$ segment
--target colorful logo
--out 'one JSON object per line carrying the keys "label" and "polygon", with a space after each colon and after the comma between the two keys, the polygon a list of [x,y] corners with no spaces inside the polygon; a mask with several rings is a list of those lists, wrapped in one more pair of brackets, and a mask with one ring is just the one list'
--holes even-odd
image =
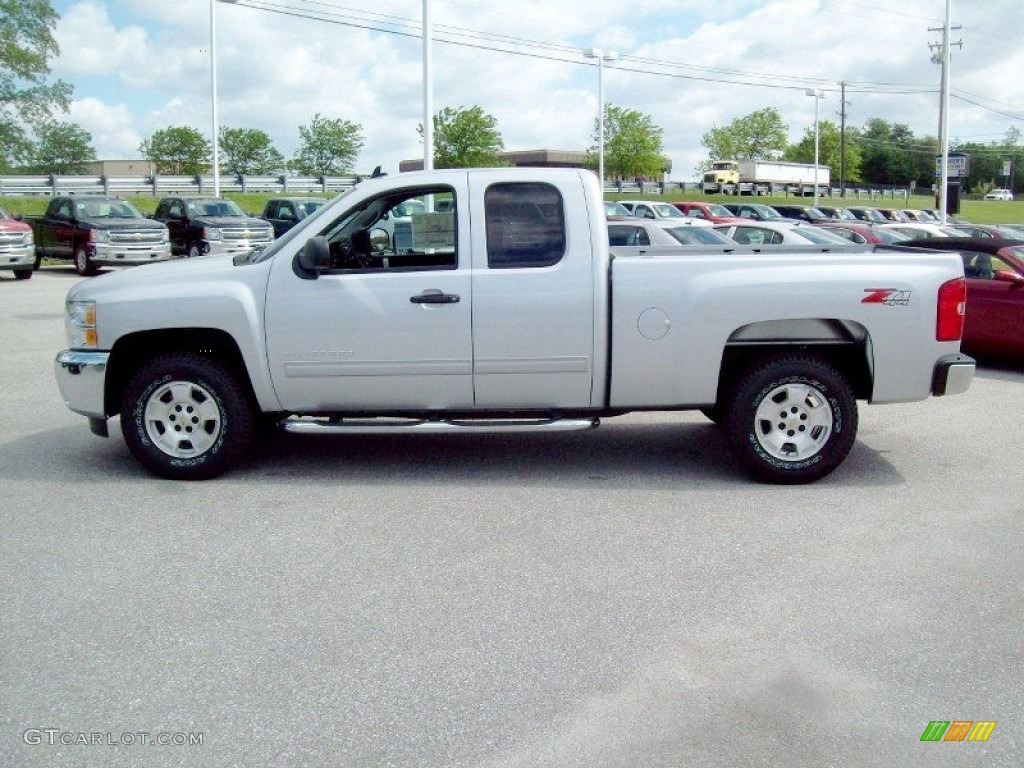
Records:
{"label": "colorful logo", "polygon": [[997,721],[930,721],[921,737],[921,741],[935,742],[940,741],[955,742],[970,741],[987,741],[997,724]]}

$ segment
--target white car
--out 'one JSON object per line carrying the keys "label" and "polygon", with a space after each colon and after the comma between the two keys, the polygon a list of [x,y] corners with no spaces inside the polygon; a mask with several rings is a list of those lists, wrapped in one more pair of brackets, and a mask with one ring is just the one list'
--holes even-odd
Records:
{"label": "white car", "polygon": [[686,217],[682,220],[670,219],[651,220],[632,217],[623,219],[610,219],[608,223],[609,243],[613,246],[643,246],[714,245],[734,245],[730,239],[715,231],[711,222]]}
{"label": "white car", "polygon": [[650,201],[620,200],[619,203],[630,211],[632,215],[650,219],[683,219],[688,218],[679,209],[669,203],[657,201]]}
{"label": "white car", "polygon": [[875,229],[892,231],[905,235],[911,239],[921,239],[951,237],[962,237],[963,233],[951,227],[944,227],[938,223],[916,222],[901,222],[899,223],[881,224],[875,225]]}
{"label": "white car", "polygon": [[715,230],[729,237],[733,242],[746,245],[785,244],[790,245],[850,245],[849,240],[810,224],[794,222],[781,222],[751,221],[750,223],[736,224],[724,224],[715,226]]}
{"label": "white car", "polygon": [[993,189],[984,196],[985,200],[1013,201],[1014,197],[1011,191],[1007,189]]}
{"label": "white car", "polygon": [[938,222],[938,218],[934,214],[927,210],[923,209],[902,209],[902,213],[911,221],[915,222],[930,223]]}

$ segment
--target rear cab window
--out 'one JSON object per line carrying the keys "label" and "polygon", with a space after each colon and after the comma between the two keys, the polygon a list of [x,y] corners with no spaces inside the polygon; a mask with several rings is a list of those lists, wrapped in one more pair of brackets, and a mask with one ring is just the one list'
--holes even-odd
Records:
{"label": "rear cab window", "polygon": [[564,203],[560,192],[553,186],[542,182],[495,183],[486,190],[484,199],[488,268],[505,269],[549,267],[559,263],[565,255],[567,242]]}

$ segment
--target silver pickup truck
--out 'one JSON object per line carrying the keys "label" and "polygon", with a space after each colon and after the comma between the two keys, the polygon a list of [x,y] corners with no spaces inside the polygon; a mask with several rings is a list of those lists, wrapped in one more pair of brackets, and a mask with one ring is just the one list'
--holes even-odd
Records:
{"label": "silver pickup truck", "polygon": [[243,256],[210,256],[108,275],[76,284],[67,296],[68,349],[56,356],[56,377],[67,407],[89,418],[94,433],[107,436],[107,420],[117,414],[129,450],[149,470],[168,479],[214,478],[235,464],[272,424],[297,434],[573,430],[595,427],[600,419],[636,410],[701,410],[725,429],[738,460],[754,477],[767,482],[802,483],[827,475],[845,459],[856,437],[858,401],[890,403],[965,392],[974,374],[974,361],[959,353],[965,295],[962,261],[954,254],[884,251],[854,245],[831,252],[709,247],[610,251],[601,191],[588,170],[506,169],[432,171],[371,179],[332,201],[268,247]]}

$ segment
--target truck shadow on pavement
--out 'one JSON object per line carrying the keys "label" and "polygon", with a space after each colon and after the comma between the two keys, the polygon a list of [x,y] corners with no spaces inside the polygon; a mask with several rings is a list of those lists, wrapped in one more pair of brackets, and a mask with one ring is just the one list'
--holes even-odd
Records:
{"label": "truck shadow on pavement", "polygon": [[[682,489],[753,483],[733,459],[723,432],[709,423],[616,423],[610,420],[598,429],[580,433],[532,434],[301,436],[278,432],[240,465],[219,479],[250,482],[347,483],[382,485],[404,482],[476,486],[520,484],[570,488],[607,482],[610,487]],[[105,482],[115,479],[160,482],[132,459],[123,442],[115,420],[111,421],[111,437],[104,441],[79,428],[64,428],[37,433],[0,446],[0,478],[44,481]],[[858,441],[843,466],[816,484],[831,486],[895,485],[904,480],[882,454]]]}

